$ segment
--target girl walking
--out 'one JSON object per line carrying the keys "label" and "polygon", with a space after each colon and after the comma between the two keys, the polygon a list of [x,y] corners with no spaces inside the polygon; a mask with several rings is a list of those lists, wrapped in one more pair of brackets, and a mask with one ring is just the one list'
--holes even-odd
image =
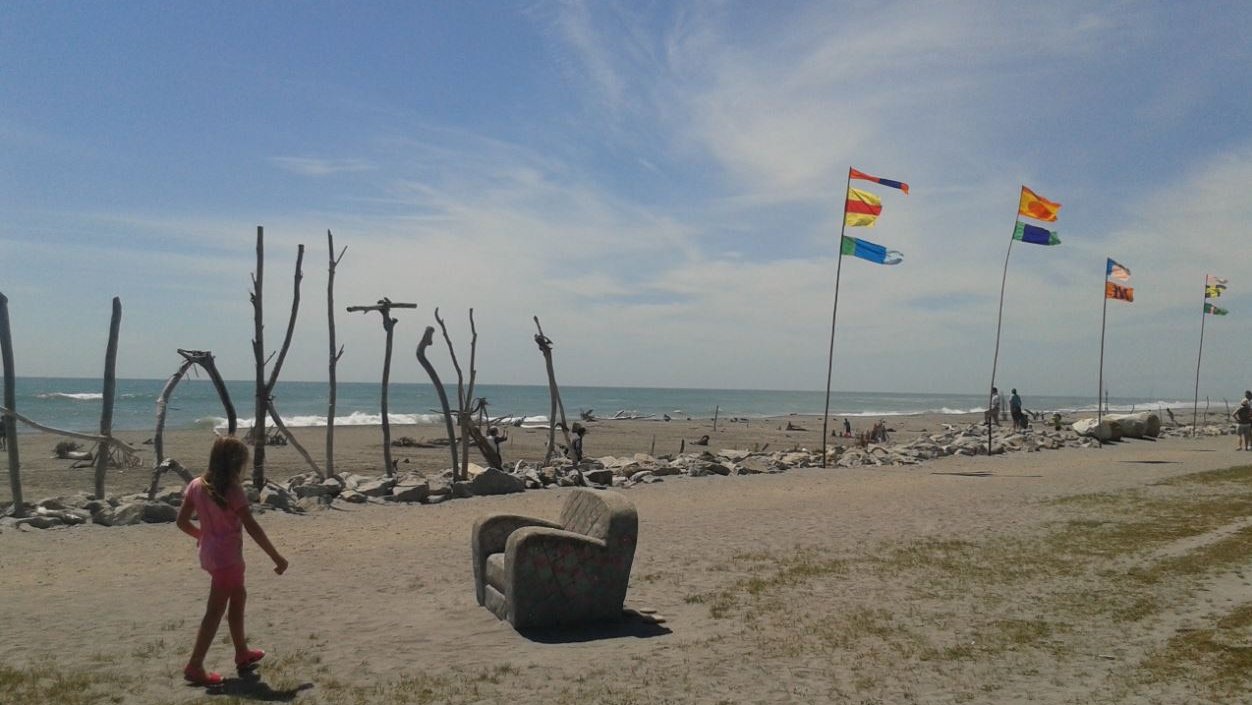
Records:
{"label": "girl walking", "polygon": [[[277,551],[251,513],[249,503],[241,485],[241,475],[248,456],[247,446],[235,437],[218,437],[213,444],[207,470],[187,486],[176,525],[198,541],[200,565],[212,576],[205,614],[199,627],[192,653],[184,671],[185,680],[196,685],[219,685],[223,679],[219,673],[206,671],[204,665],[206,654],[225,612],[235,652],[235,663],[240,670],[252,667],[264,657],[265,651],[248,648],[244,623],[245,606],[247,594],[244,583],[245,567],[242,552],[242,528],[248,533],[273,561],[275,573],[282,575],[288,567],[288,561]],[[198,517],[199,525],[193,523],[193,513]]]}

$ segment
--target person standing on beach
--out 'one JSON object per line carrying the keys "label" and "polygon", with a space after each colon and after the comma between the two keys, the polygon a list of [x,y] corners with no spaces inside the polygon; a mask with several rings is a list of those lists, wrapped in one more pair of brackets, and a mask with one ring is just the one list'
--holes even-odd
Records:
{"label": "person standing on beach", "polygon": [[[178,528],[197,540],[200,564],[211,576],[210,590],[204,616],[199,627],[191,656],[184,670],[184,679],[195,685],[220,685],[223,680],[219,673],[206,671],[204,661],[224,612],[227,616],[230,635],[235,651],[235,664],[240,670],[252,667],[265,656],[264,650],[247,648],[244,616],[247,593],[244,583],[245,566],[242,551],[242,528],[248,533],[273,561],[275,574],[283,575],[289,562],[278,552],[251,513],[249,503],[241,485],[241,475],[249,454],[246,445],[236,437],[217,437],[212,447],[207,470],[187,486],[177,520]],[[193,523],[193,512],[199,524]]]}
{"label": "person standing on beach", "polygon": [[1241,400],[1240,405],[1232,415],[1237,424],[1237,428],[1239,443],[1238,449],[1243,451],[1252,450],[1252,404],[1247,397]]}
{"label": "person standing on beach", "polygon": [[575,464],[580,463],[584,456],[583,436],[586,434],[587,430],[581,423],[575,422],[571,428],[572,434],[571,444],[569,450],[569,457]]}
{"label": "person standing on beach", "polygon": [[502,443],[508,440],[507,435],[503,435],[498,427],[494,426],[489,426],[487,433],[487,438],[493,445],[501,465],[503,465],[503,460],[501,448]]}
{"label": "person standing on beach", "polygon": [[989,407],[987,411],[987,424],[990,425],[993,423],[998,426],[1000,425],[999,421],[999,417],[1001,406],[1001,402],[1000,395],[996,387],[991,387],[991,397]]}
{"label": "person standing on beach", "polygon": [[845,438],[852,438],[852,431],[849,419],[846,416],[843,421],[844,435]]}
{"label": "person standing on beach", "polygon": [[1026,426],[1025,418],[1022,411],[1022,401],[1016,389],[1014,387],[1011,391],[1010,404],[1010,413],[1013,423],[1014,429],[1020,429],[1024,430]]}

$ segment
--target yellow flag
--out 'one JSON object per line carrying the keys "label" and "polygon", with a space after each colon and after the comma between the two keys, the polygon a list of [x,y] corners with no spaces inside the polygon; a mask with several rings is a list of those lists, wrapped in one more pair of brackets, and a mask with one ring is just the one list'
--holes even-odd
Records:
{"label": "yellow flag", "polygon": [[873,226],[882,209],[880,198],[874,194],[854,188],[849,188],[845,209],[845,225],[850,226]]}

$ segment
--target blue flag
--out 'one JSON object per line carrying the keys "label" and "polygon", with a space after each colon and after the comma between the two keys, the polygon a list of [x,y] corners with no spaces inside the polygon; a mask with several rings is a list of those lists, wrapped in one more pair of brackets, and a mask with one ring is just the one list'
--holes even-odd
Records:
{"label": "blue flag", "polygon": [[895,250],[890,250],[880,245],[858,238],[844,236],[842,241],[841,254],[849,256],[853,256],[879,264],[890,265],[899,264],[903,259],[903,254]]}

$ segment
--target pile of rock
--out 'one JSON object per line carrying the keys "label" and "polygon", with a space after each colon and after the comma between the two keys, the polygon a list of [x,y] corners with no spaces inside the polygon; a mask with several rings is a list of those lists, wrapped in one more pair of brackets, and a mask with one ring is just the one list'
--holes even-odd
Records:
{"label": "pile of rock", "polygon": [[[292,477],[282,484],[270,482],[258,492],[249,488],[247,492],[257,508],[302,513],[331,506],[334,502],[353,504],[402,502],[432,504],[455,498],[504,494],[554,487],[582,486],[624,488],[663,481],[667,476],[698,477],[782,473],[792,468],[821,467],[821,452],[802,449],[767,452],[724,449],[658,457],[641,453],[628,457],[607,456],[574,464],[562,457],[542,466],[520,461],[509,471],[470,464],[467,480],[452,481],[451,470],[429,478],[413,472],[387,477],[342,474],[323,479],[312,472]],[[144,494],[98,499],[85,494],[46,499],[28,507],[28,516],[19,520],[8,516],[12,507],[0,507],[0,529],[8,527],[50,528],[90,523],[112,526],[175,521],[182,498],[182,487],[167,487],[150,499]],[[1060,429],[1042,427],[1005,434],[1007,429],[997,429],[990,451],[994,454],[1095,446],[1123,438],[1192,435],[1190,426],[1162,428],[1155,414],[1136,414],[1085,420]],[[875,466],[908,466],[951,455],[986,455],[988,451],[986,426],[971,424],[962,428],[945,424],[943,432],[924,435],[902,443],[830,448],[827,465],[841,468]],[[1233,432],[1232,424],[1201,427],[1200,435],[1222,435]]]}

